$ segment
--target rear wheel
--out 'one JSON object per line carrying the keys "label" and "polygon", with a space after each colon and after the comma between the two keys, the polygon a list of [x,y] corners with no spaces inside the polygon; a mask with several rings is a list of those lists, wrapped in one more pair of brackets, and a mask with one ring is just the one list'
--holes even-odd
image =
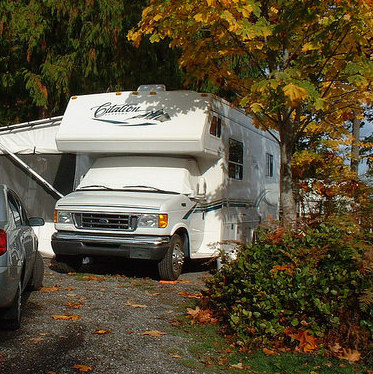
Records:
{"label": "rear wheel", "polygon": [[35,291],[39,290],[42,286],[44,274],[44,265],[43,260],[41,254],[37,252],[32,274],[31,278],[27,286],[27,289],[31,291]]}
{"label": "rear wheel", "polygon": [[14,299],[11,306],[2,312],[0,322],[0,327],[4,329],[15,330],[20,327],[21,312],[22,296],[22,284],[19,280],[17,291]]}
{"label": "rear wheel", "polygon": [[178,234],[174,234],[171,239],[170,245],[168,250],[165,256],[158,264],[158,268],[159,274],[161,279],[166,280],[176,280],[181,273],[184,262],[184,245],[183,240]]}

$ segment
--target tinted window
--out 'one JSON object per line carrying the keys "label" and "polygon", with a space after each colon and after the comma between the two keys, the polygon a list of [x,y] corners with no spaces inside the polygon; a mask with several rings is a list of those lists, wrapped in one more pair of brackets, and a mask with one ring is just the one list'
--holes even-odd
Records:
{"label": "tinted window", "polygon": [[229,177],[233,179],[242,180],[243,178],[243,143],[235,140],[233,139],[229,139],[229,154],[228,171]]}
{"label": "tinted window", "polygon": [[9,193],[8,196],[9,204],[11,205],[11,209],[16,221],[16,226],[23,225],[29,225],[29,222],[27,213],[22,203],[16,195],[12,193]]}
{"label": "tinted window", "polygon": [[215,116],[213,116],[210,126],[210,134],[219,138],[221,137],[222,119]]}
{"label": "tinted window", "polygon": [[8,195],[8,200],[10,209],[13,216],[16,227],[18,227],[22,225],[22,221],[21,212],[20,212],[16,202],[12,196],[10,195]]}
{"label": "tinted window", "polygon": [[271,177],[273,177],[273,155],[268,153],[266,153],[266,176]]}

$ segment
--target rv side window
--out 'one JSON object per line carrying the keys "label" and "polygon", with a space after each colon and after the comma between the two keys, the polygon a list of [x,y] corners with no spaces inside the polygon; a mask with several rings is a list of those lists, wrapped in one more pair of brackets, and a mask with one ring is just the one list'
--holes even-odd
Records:
{"label": "rv side window", "polygon": [[266,176],[269,177],[273,177],[273,155],[268,153],[266,153]]}
{"label": "rv side window", "polygon": [[215,116],[213,116],[211,121],[210,128],[210,134],[216,137],[220,138],[221,137],[222,119]]}
{"label": "rv side window", "polygon": [[229,178],[240,180],[244,179],[243,178],[243,143],[235,140],[233,139],[229,139],[229,155],[228,170]]}

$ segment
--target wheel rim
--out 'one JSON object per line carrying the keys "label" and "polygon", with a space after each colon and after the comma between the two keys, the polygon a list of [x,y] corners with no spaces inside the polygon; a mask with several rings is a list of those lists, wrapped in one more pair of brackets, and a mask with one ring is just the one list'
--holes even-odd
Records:
{"label": "wheel rim", "polygon": [[174,271],[179,272],[177,271],[181,271],[184,261],[184,255],[182,247],[179,243],[176,243],[173,249],[172,258],[172,262]]}

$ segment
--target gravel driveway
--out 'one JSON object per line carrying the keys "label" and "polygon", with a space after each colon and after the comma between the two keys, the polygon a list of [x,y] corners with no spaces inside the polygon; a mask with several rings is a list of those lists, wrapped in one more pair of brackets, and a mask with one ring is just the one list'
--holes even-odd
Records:
{"label": "gravel driveway", "polygon": [[42,290],[31,294],[23,306],[22,325],[18,331],[0,331],[0,374],[37,373],[50,374],[77,373],[86,371],[94,373],[117,374],[160,374],[169,373],[186,374],[195,372],[182,365],[182,359],[189,359],[188,348],[192,338],[179,337],[175,332],[176,328],[170,322],[183,312],[193,296],[203,288],[203,278],[209,273],[206,266],[189,267],[176,284],[162,283],[156,278],[152,268],[141,263],[125,263],[118,260],[99,265],[89,265],[82,274],[60,274],[49,259],[44,259],[45,270],[44,285]]}

